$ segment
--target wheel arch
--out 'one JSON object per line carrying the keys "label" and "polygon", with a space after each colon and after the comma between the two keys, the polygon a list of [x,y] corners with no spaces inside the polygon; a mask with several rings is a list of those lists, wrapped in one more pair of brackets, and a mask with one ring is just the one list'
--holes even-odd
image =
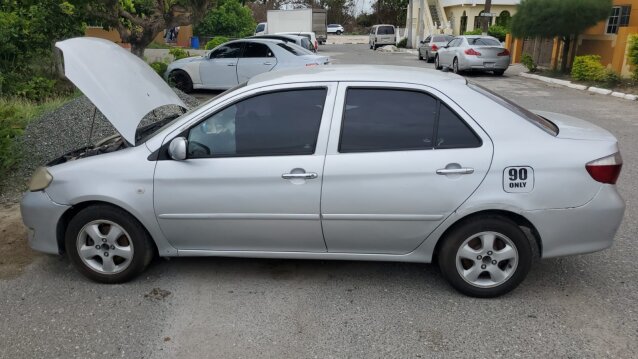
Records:
{"label": "wheel arch", "polygon": [[158,248],[155,240],[149,231],[141,220],[131,212],[124,208],[115,204],[106,201],[96,200],[90,200],[78,203],[70,207],[60,218],[56,227],[56,237],[58,248],[58,252],[61,254],[65,253],[65,239],[66,231],[71,220],[81,211],[89,207],[94,206],[101,205],[113,207],[125,212],[137,221],[142,227],[151,240],[153,248],[154,254],[156,257],[158,254]]}
{"label": "wheel arch", "polygon": [[531,245],[534,258],[537,259],[541,258],[542,254],[542,240],[538,231],[532,222],[518,213],[506,210],[501,210],[491,209],[489,210],[482,210],[468,214],[458,219],[447,228],[446,228],[437,241],[432,254],[432,260],[436,262],[442,244],[449,233],[456,228],[464,224],[464,223],[477,217],[488,215],[495,215],[504,217],[509,219],[516,223],[523,231]]}

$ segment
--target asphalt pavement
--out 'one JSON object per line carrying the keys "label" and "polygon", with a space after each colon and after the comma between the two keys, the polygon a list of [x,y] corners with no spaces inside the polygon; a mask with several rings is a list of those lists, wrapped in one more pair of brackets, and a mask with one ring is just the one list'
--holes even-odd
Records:
{"label": "asphalt pavement", "polygon": [[[518,76],[513,68],[502,77],[475,74],[467,77],[529,108],[560,112],[586,119],[611,131],[619,139],[625,164],[618,185],[628,207],[613,248],[593,254],[544,260],[535,265],[520,287],[504,297],[482,300],[462,296],[448,286],[435,266],[418,264],[357,262],[203,258],[157,260],[141,278],[123,285],[102,285],[90,282],[73,269],[66,258],[41,255],[18,277],[0,280],[0,357],[7,358],[345,358],[514,357],[633,358],[638,349],[638,245],[635,240],[638,227],[638,103],[552,85]],[[417,60],[416,55],[374,52],[363,45],[324,45],[320,50],[331,55],[336,63],[392,64],[430,68],[434,65]],[[205,92],[198,97],[211,97]]]}

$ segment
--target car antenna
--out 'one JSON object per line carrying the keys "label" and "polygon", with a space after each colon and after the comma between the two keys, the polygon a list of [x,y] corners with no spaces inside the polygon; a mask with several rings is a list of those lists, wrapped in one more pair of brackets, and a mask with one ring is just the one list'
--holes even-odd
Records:
{"label": "car antenna", "polygon": [[94,128],[95,121],[97,112],[97,108],[95,105],[94,109],[92,121],[89,136],[87,146],[91,146],[91,141]]}

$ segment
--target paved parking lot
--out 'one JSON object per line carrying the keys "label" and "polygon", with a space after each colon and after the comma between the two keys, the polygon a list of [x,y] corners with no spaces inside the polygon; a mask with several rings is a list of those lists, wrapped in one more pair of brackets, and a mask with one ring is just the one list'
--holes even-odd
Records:
{"label": "paved parking lot", "polygon": [[[614,133],[619,139],[625,164],[618,186],[627,203],[626,216],[612,248],[599,253],[543,261],[535,265],[527,279],[513,293],[497,299],[481,300],[460,296],[449,287],[434,266],[417,264],[204,258],[159,260],[139,280],[123,285],[101,285],[90,282],[76,272],[65,258],[38,255],[20,276],[0,277],[0,358],[60,357],[193,358],[319,358],[520,357],[631,358],[638,350],[638,245],[635,238],[638,231],[638,142],[638,103],[567,89],[517,76],[509,70],[503,78],[473,74],[470,78],[530,108],[562,112],[592,121]],[[338,63],[394,64],[432,68],[432,64],[417,60],[415,55],[374,53],[364,45],[327,45],[320,48]],[[199,97],[210,97],[211,93],[198,93]]]}

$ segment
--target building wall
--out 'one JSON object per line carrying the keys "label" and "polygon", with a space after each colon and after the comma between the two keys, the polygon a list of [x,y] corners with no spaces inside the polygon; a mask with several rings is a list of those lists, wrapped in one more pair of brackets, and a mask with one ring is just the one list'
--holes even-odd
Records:
{"label": "building wall", "polygon": [[[475,29],[474,25],[475,17],[479,15],[484,10],[484,6],[476,4],[476,6],[466,5],[449,6],[445,8],[445,10],[448,20],[451,24],[453,33],[455,35],[460,35],[461,19],[465,11],[467,18],[467,26],[466,31],[471,31]],[[495,13],[498,17],[502,11],[509,11],[511,17],[516,13],[517,5],[492,5],[490,12]],[[492,24],[496,24],[496,18],[492,18]]]}

